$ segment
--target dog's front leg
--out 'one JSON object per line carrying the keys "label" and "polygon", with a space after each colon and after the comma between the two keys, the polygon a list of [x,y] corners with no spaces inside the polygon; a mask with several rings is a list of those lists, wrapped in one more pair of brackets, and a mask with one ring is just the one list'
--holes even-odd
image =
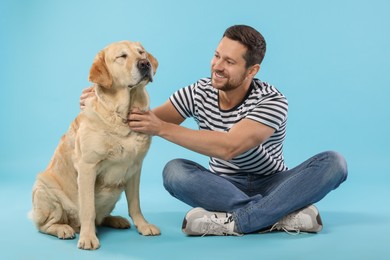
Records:
{"label": "dog's front leg", "polygon": [[140,234],[147,236],[154,235],[160,235],[160,231],[158,227],[152,224],[149,224],[145,219],[141,211],[140,206],[139,192],[140,176],[141,169],[139,169],[131,178],[128,183],[125,191],[128,205],[129,214],[132,219],[135,226]]}
{"label": "dog's front leg", "polygon": [[99,241],[96,235],[95,216],[96,218],[95,205],[95,189],[96,171],[94,165],[86,163],[79,163],[78,179],[78,183],[79,215],[81,227],[80,233],[80,237],[78,243],[78,248],[83,249],[91,250],[98,249],[100,245]]}

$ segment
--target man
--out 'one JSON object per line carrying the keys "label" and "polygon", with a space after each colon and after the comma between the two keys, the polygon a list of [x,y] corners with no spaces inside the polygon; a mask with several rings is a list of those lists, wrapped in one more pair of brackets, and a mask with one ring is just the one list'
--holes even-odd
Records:
{"label": "man", "polygon": [[[318,211],[313,204],[321,199],[332,190],[338,187],[347,178],[347,167],[344,158],[336,152],[323,152],[309,159],[298,166],[289,170],[285,164],[283,156],[283,144],[286,129],[288,105],[286,97],[273,86],[254,78],[260,68],[266,49],[266,44],[262,35],[251,27],[243,25],[235,25],[226,30],[211,61],[211,78],[204,78],[191,85],[177,91],[165,103],[151,111],[141,111],[134,108],[129,115],[129,127],[135,131],[157,136],[194,151],[210,157],[209,169],[191,161],[182,159],[176,159],[168,162],[163,171],[164,186],[171,195],[193,207],[185,216],[182,227],[183,232],[188,235],[239,235],[261,231],[284,230],[288,232],[319,232],[322,228],[322,222]],[[188,129],[179,125],[188,117],[193,117],[199,125],[199,130]],[[90,94],[86,90],[81,99]]]}

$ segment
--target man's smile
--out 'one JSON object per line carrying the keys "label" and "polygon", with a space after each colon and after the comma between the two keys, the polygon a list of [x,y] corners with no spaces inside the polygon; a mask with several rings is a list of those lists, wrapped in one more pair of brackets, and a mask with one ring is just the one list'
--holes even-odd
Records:
{"label": "man's smile", "polygon": [[217,78],[222,78],[220,79],[225,78],[226,78],[226,76],[216,71],[214,71],[214,76]]}

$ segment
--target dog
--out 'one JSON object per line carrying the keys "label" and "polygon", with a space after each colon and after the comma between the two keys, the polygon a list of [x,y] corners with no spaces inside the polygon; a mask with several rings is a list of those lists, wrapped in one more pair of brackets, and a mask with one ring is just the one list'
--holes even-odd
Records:
{"label": "dog", "polygon": [[39,174],[33,187],[32,196],[33,207],[31,217],[39,231],[55,236],[61,239],[73,239],[79,232],[78,248],[90,250],[99,249],[100,243],[96,233],[96,225],[108,226],[121,229],[130,228],[130,223],[126,218],[110,215],[119,199],[122,192],[125,191],[129,214],[140,235],[160,235],[160,229],[146,221],[140,209],[139,191],[141,167],[151,142],[150,136],[132,131],[128,125],[128,114],[132,108],[149,109],[149,97],[145,88],[148,83],[152,81],[158,65],[158,61],[137,42],[123,41],[110,44],[96,55],[90,70],[89,79],[94,85],[95,95],[85,100],[85,107],[71,124],[67,132],[62,137],[46,170]]}

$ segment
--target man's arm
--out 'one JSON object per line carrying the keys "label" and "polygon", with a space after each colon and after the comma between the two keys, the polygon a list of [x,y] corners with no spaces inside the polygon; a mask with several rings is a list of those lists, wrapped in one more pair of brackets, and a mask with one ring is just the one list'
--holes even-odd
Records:
{"label": "man's arm", "polygon": [[165,103],[160,106],[153,109],[152,112],[160,119],[166,122],[172,123],[175,124],[180,124],[185,120],[178,112],[169,100],[168,99]]}
{"label": "man's arm", "polygon": [[262,143],[266,140],[274,133],[274,129],[258,122],[248,119],[244,119],[234,125],[229,132],[222,132],[203,130],[194,130],[183,127],[177,124],[184,120],[169,101],[152,111],[143,112],[137,109],[133,110],[129,117],[129,125],[132,130],[152,135],[159,136],[167,140],[191,150],[205,155],[227,160],[231,159]]}
{"label": "man's arm", "polygon": [[[167,140],[191,150],[205,155],[227,160],[235,157],[260,144],[269,138],[273,133],[275,129],[249,119],[243,119],[231,128],[229,132],[221,132],[202,130],[192,130],[179,125],[185,120],[174,107],[168,99],[165,103],[151,111],[143,112],[136,109],[129,115],[129,126],[135,131],[142,132],[147,134],[159,136]],[[83,108],[86,97],[94,95],[94,88],[91,87],[84,90],[80,98],[80,107]]]}
{"label": "man's arm", "polygon": [[[165,103],[158,107],[152,110],[155,115],[162,120],[168,122],[176,124],[180,124],[185,120],[177,111],[173,106],[169,100],[165,102]],[[86,99],[95,95],[95,91],[94,86],[93,86],[83,89],[79,102],[80,106],[80,109],[84,109]]]}

